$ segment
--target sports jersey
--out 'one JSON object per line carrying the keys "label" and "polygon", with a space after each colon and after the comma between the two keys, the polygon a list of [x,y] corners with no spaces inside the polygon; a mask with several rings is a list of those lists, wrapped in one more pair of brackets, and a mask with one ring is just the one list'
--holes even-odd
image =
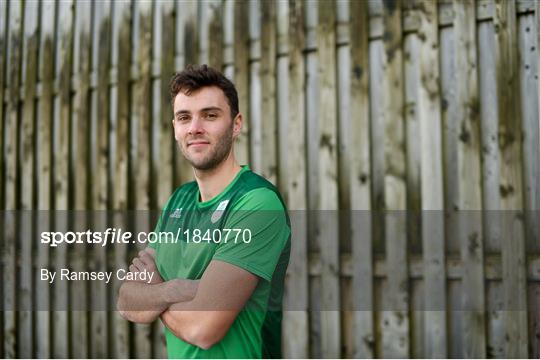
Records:
{"label": "sports jersey", "polygon": [[201,202],[198,185],[195,181],[185,184],[177,189],[169,199],[162,212],[155,231],[174,234],[176,240],[155,242],[149,246],[156,248],[156,265],[164,281],[178,278],[195,280],[201,278],[211,260],[220,260],[242,268],[259,277],[258,285],[222,340],[206,350],[188,343],[178,338],[165,327],[168,357],[173,358],[240,358],[281,357],[281,335],[282,303],[285,273],[289,262],[291,229],[286,207],[277,189],[268,181],[251,171],[248,166],[243,166],[237,175],[223,191],[209,201]]}

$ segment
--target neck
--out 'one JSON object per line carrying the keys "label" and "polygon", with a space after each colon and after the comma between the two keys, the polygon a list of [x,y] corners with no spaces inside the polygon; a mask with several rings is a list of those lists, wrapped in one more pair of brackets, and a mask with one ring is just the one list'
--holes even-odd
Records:
{"label": "neck", "polygon": [[205,202],[210,200],[222,192],[231,182],[241,169],[241,167],[237,162],[232,152],[231,152],[224,161],[214,168],[213,169],[205,170],[194,169],[194,173],[199,189],[201,197],[201,201]]}

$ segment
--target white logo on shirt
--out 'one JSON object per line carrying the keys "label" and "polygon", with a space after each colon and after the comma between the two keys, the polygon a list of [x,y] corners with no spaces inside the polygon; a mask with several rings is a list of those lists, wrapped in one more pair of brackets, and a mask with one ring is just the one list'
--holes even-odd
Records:
{"label": "white logo on shirt", "polygon": [[226,208],[229,202],[229,200],[223,200],[218,206],[214,212],[211,217],[211,221],[212,223],[216,223],[223,215],[224,211]]}
{"label": "white logo on shirt", "polygon": [[182,208],[177,208],[172,214],[171,212],[170,218],[180,218],[181,216]]}

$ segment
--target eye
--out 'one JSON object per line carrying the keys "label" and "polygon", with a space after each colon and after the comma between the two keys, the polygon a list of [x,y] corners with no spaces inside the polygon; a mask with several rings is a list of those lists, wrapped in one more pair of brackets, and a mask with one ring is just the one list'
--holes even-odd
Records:
{"label": "eye", "polygon": [[208,119],[213,119],[217,118],[217,114],[215,113],[207,113],[206,116]]}
{"label": "eye", "polygon": [[189,116],[185,115],[180,115],[182,116],[178,116],[177,115],[176,120],[180,122],[185,122],[189,121]]}

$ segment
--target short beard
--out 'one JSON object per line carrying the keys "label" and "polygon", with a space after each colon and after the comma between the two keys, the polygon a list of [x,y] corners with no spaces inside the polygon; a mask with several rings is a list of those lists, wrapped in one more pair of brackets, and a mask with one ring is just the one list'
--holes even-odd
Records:
{"label": "short beard", "polygon": [[224,161],[230,152],[232,147],[233,142],[233,138],[232,134],[233,130],[232,126],[219,138],[217,143],[207,157],[203,158],[200,162],[196,163],[189,157],[187,150],[182,147],[182,151],[184,156],[191,165],[191,166],[197,170],[206,171],[214,169]]}

